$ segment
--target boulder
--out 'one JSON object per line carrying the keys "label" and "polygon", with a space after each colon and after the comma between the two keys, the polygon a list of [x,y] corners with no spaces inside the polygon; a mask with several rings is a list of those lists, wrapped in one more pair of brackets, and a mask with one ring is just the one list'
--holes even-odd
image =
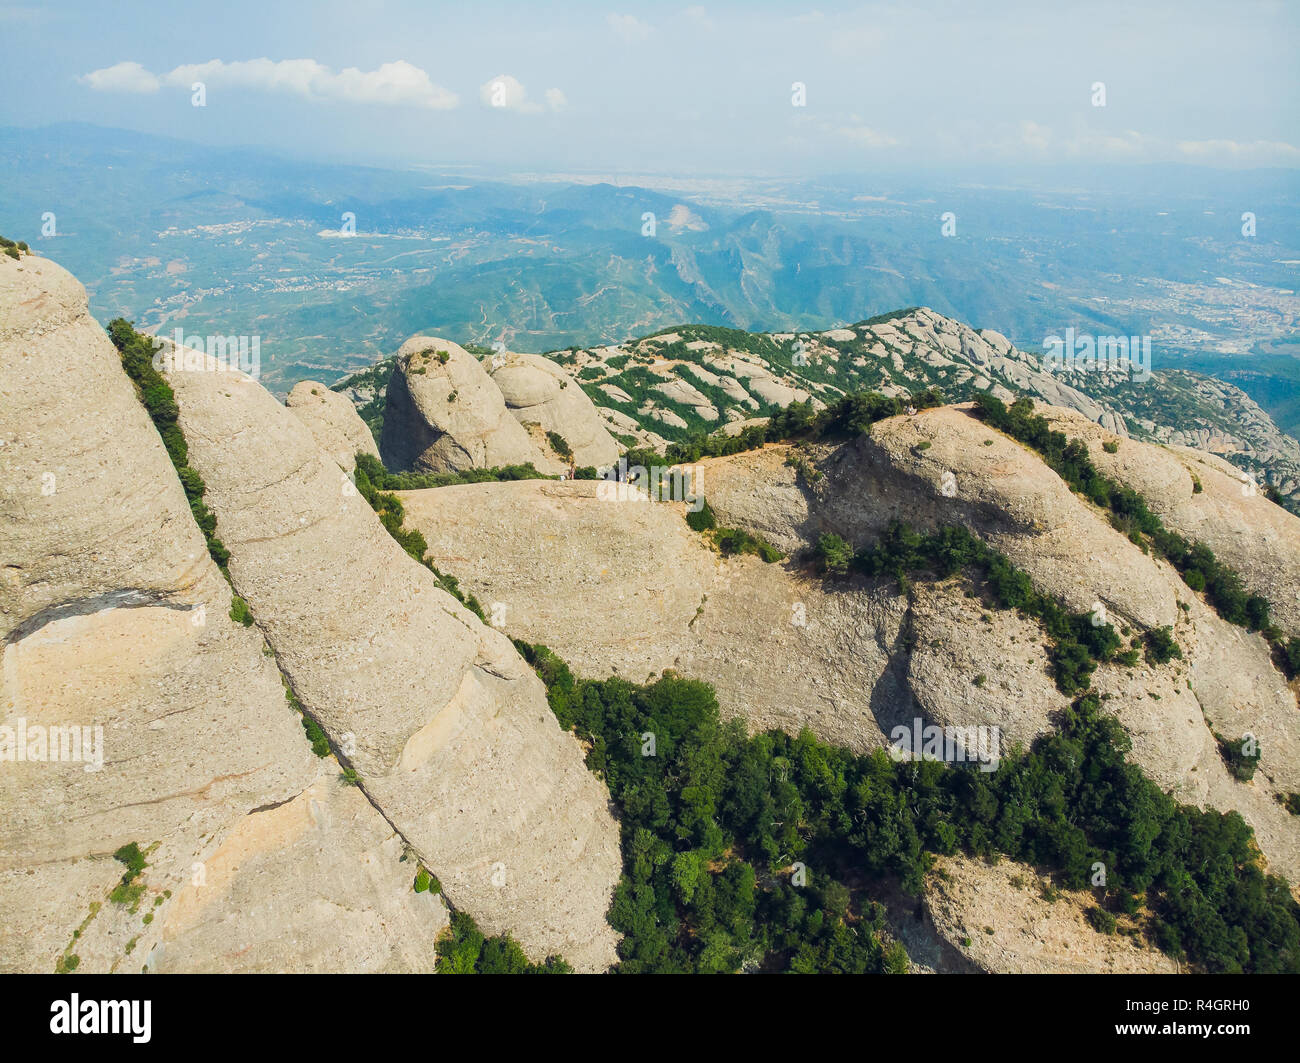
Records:
{"label": "boulder", "polygon": [[354,470],[356,453],[364,453],[379,459],[379,451],[373,435],[358,413],[355,405],[347,396],[337,393],[314,381],[300,381],[289,393],[285,403],[309,429],[318,446],[349,474]]}
{"label": "boulder", "polygon": [[[605,427],[595,405],[575,380],[554,362],[540,355],[505,353],[489,359],[490,377],[499,388],[509,411],[523,425],[536,424],[546,433],[555,432],[566,441],[573,453],[573,461],[578,467],[591,466],[602,469],[615,464],[621,449]],[[554,456],[568,467],[561,455]]]}
{"label": "boulder", "polygon": [[418,335],[401,346],[389,387],[379,450],[389,470],[439,473],[529,463],[545,472],[559,471],[559,462],[547,458],[515,417],[507,409],[502,393],[477,359],[454,342]]}

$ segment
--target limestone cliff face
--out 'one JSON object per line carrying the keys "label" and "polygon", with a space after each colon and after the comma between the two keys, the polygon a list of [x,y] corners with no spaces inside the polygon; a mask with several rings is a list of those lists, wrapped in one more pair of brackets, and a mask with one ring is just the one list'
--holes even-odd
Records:
{"label": "limestone cliff face", "polygon": [[620,447],[607,430],[593,402],[561,367],[545,357],[529,354],[505,353],[489,360],[490,377],[500,389],[507,407],[522,425],[537,424],[543,433],[554,432],[562,436],[572,450],[577,467],[593,466],[599,469],[615,464],[620,454]]}
{"label": "limestone cliff face", "polygon": [[341,781],[336,763],[330,758],[318,777],[293,799],[240,820],[205,862],[203,884],[185,883],[173,900],[157,946],[150,952],[150,970],[164,973],[331,972],[392,973],[433,971],[436,961],[436,938],[449,919],[440,895],[412,890],[418,862],[407,856],[405,843],[358,789]]}
{"label": "limestone cliff face", "polygon": [[[961,855],[940,857],[927,879],[924,904],[929,932],[962,954],[979,969],[995,973],[1080,974],[1087,973],[1178,973],[1178,964],[1168,956],[1123,934],[1105,934],[1093,928],[1085,914],[1096,902],[1088,891],[1055,891],[1053,901],[1043,897],[1049,884],[1031,868],[1005,859],[993,866]],[[908,940],[909,953],[922,958],[932,951],[924,941]]]}
{"label": "limestone cliff face", "polygon": [[[1100,668],[1094,683],[1134,740],[1133,756],[1146,772],[1185,801],[1239,812],[1255,828],[1261,847],[1272,864],[1294,881],[1300,868],[1300,841],[1293,820],[1273,798],[1300,786],[1300,730],[1295,694],[1270,662],[1265,640],[1219,618],[1166,562],[1155,560],[1113,529],[1096,509],[1077,496],[1030,451],[980,423],[965,407],[946,407],[878,422],[867,436],[838,448],[821,463],[826,475],[813,487],[812,517],[801,525],[803,535],[833,530],[855,544],[872,540],[892,517],[923,526],[954,522],[968,526],[1032,576],[1036,584],[1083,612],[1100,602],[1112,620],[1146,629],[1170,625],[1185,657],[1164,667]],[[1251,733],[1262,743],[1261,769],[1251,784],[1234,783],[1219,757],[1212,731],[1233,737]],[[1271,522],[1250,533],[1263,542],[1273,537]],[[1283,581],[1269,597],[1281,600],[1293,584]],[[1229,535],[1229,519],[1212,535]],[[1296,549],[1284,526],[1281,538]],[[962,645],[958,628],[951,644]]]}
{"label": "limestone cliff face", "polygon": [[1219,558],[1240,573],[1249,591],[1270,598],[1275,622],[1290,632],[1300,632],[1300,519],[1269,500],[1252,478],[1220,457],[1186,447],[1167,447],[1135,441],[1122,441],[1098,426],[1064,411],[1045,407],[1041,410],[1057,430],[1087,443],[1091,461],[1104,473],[1140,493],[1168,528],[1211,548]]}
{"label": "limestone cliff face", "polygon": [[[1029,745],[1069,701],[1054,684],[1046,640],[1039,625],[1009,611],[986,611],[960,578],[900,589],[892,580],[823,584],[791,565],[766,565],[754,558],[722,559],[684,524],[680,504],[611,499],[609,484],[520,483],[471,485],[403,494],[409,524],[423,531],[440,566],[457,575],[483,600],[502,604],[507,631],[554,647],[582,675],[620,674],[637,682],[668,667],[715,684],[723,712],[744,718],[753,730],[810,727],[824,739],[863,751],[886,743],[892,729],[917,717],[939,725],[1000,727],[1005,742]],[[778,446],[703,462],[703,491],[724,525],[748,526],[793,553],[833,530],[858,546],[873,541],[895,517],[921,527],[953,522],[969,527],[1077,611],[1102,602],[1111,618],[1136,630],[1170,625],[1186,659],[1166,666],[1103,664],[1093,682],[1133,739],[1133,757],[1150,776],[1185,802],[1240,812],[1251,825],[1270,864],[1293,880],[1300,878],[1300,836],[1275,796],[1300,789],[1300,733],[1294,693],[1271,664],[1263,639],[1224,622],[1184,585],[1171,567],[1142,553],[1025,448],[986,427],[962,407],[948,407],[879,422],[862,440],[820,450],[811,486],[787,465],[793,449]],[[1260,739],[1264,758],[1253,782],[1241,785],[1229,776],[1212,737],[1212,731],[1235,737],[1249,732]]]}
{"label": "limestone cliff face", "polygon": [[[4,670],[0,736],[26,731],[28,759],[0,761],[0,970],[51,972],[64,952],[78,957],[80,971],[135,970],[154,961],[164,934],[182,954],[193,945],[191,931],[172,922],[181,892],[188,889],[233,936],[257,953],[279,932],[250,914],[284,887],[281,876],[228,870],[241,899],[234,905],[201,884],[207,863],[234,831],[260,831],[265,808],[298,798],[321,770],[282,691],[279,675],[259,633],[230,621],[230,589],[210,559],[173,468],[103,329],[88,316],[84,290],[69,274],[46,260],[25,256],[20,264],[0,260],[0,628]],[[312,851],[283,876],[333,877],[337,899],[355,907],[404,906],[410,888],[387,893],[357,867],[347,845]],[[103,759],[37,759],[32,735],[47,727],[87,728]],[[125,870],[111,853],[132,841],[146,851],[145,892],[136,910],[107,898]],[[346,928],[322,928],[321,950],[347,935]],[[367,805],[370,832],[393,833]],[[284,970],[304,969],[289,949],[279,951]],[[392,948],[382,931],[372,947]]]}
{"label": "limestone cliff face", "polygon": [[349,473],[355,468],[355,454],[366,453],[378,459],[379,453],[374,437],[357,412],[354,403],[343,395],[330,390],[323,385],[312,381],[301,381],[293,388],[286,399],[286,404],[309,429],[319,448]]}
{"label": "limestone cliff face", "polygon": [[507,409],[504,398],[479,361],[454,342],[419,335],[409,340],[400,348],[388,392],[380,450],[388,469],[421,472],[451,472],[477,468],[532,463],[541,471],[558,471],[559,464],[546,456]]}
{"label": "limestone cliff face", "polygon": [[1149,628],[1176,622],[1178,576],[1158,569],[1098,512],[1082,504],[1064,482],[1035,455],[1011,439],[983,425],[966,406],[940,408],[878,422],[867,435],[836,450],[822,465],[826,477],[815,486],[818,530],[835,531],[857,544],[874,539],[895,519],[922,526],[957,522],[975,530],[1029,573],[1039,586],[1063,598],[1075,610],[1090,610],[1098,600],[1111,612]]}
{"label": "limestone cliff face", "polygon": [[542,684],[504,636],[469,613],[397,545],[336,463],[324,456],[305,427],[258,384],[236,373],[170,372],[193,464],[203,476],[230,556],[230,573],[302,700],[361,776],[364,790],[441,881],[451,902],[469,912],[489,932],[510,931],[535,958],[557,952],[584,969],[600,969],[613,962],[616,936],[604,919],[621,867],[617,831],[603,786],[585,768],[577,741],[560,729],[549,709]]}
{"label": "limestone cliff face", "polygon": [[744,717],[755,730],[812,728],[826,739],[862,752],[884,745],[889,728],[912,717],[903,650],[908,598],[883,585],[849,594],[752,557],[723,559],[685,524],[681,504],[637,501],[645,495],[615,495],[608,483],[523,481],[401,492],[409,524],[424,533],[439,566],[459,574],[481,599],[497,608],[510,634],[547,644],[585,676],[618,676],[640,683],[668,669],[715,684],[723,711]]}

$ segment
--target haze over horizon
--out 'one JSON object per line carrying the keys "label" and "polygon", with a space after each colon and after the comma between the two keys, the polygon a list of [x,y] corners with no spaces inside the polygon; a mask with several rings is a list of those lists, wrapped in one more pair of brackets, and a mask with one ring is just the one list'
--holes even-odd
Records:
{"label": "haze over horizon", "polygon": [[[1292,51],[1300,16],[1295,5],[1259,0],[1235,5],[1099,3],[1064,11],[1014,1],[991,7],[942,2],[817,5],[800,14],[735,3],[665,9],[648,3],[570,5],[559,13],[508,3],[470,9],[390,1],[362,13],[345,3],[265,5],[237,2],[185,11],[151,1],[104,16],[84,2],[0,5],[0,24],[11,51],[29,60],[0,69],[0,125],[30,126],[77,120],[221,146],[255,146],[308,158],[385,165],[465,166],[499,172],[803,175],[908,168],[1083,166],[1180,162],[1219,168],[1300,166],[1300,78]],[[194,82],[204,83],[204,106],[192,105]]]}

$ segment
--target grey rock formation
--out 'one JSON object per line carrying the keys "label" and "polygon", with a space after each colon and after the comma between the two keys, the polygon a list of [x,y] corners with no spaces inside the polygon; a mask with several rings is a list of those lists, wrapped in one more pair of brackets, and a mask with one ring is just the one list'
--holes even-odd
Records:
{"label": "grey rock formation", "polygon": [[[218,372],[171,373],[193,462],[203,476],[231,558],[230,572],[304,704],[357,769],[365,791],[441,881],[452,904],[467,911],[489,932],[510,931],[536,959],[557,952],[582,969],[599,969],[614,961],[615,934],[603,919],[621,867],[617,833],[603,785],[585,769],[576,739],[559,730],[539,680],[501,633],[485,625],[440,588],[434,576],[397,546],[336,464],[323,456],[302,424],[252,380]],[[232,435],[242,441],[238,449],[225,444]]]}
{"label": "grey rock formation", "polygon": [[[744,718],[752,729],[809,727],[826,740],[863,751],[887,743],[893,728],[920,718],[939,725],[998,727],[1005,742],[1029,745],[1068,701],[1055,687],[1043,631],[1015,613],[984,609],[961,578],[915,585],[905,592],[889,581],[824,585],[791,566],[769,565],[748,557],[724,561],[684,524],[679,504],[600,499],[601,484],[478,484],[404,494],[409,524],[423,531],[441,567],[459,576],[481,599],[503,603],[507,631],[552,646],[583,675],[619,674],[638,682],[669,667],[714,683],[724,712]],[[923,527],[952,522],[971,528],[1073,609],[1088,611],[1101,602],[1111,619],[1133,631],[1170,625],[1186,659],[1166,666],[1103,664],[1093,682],[1134,739],[1133,757],[1158,783],[1189,803],[1239,811],[1252,826],[1271,865],[1294,879],[1300,868],[1300,837],[1275,796],[1300,789],[1300,735],[1294,695],[1271,664],[1263,640],[1221,620],[1165,565],[1140,552],[1028,450],[984,426],[963,407],[946,407],[878,422],[868,437],[821,451],[808,487],[786,462],[792,448],[775,447],[704,462],[704,492],[722,524],[748,527],[793,552],[831,530],[860,546],[874,540],[893,518]],[[1264,751],[1261,769],[1249,786],[1231,780],[1211,732],[1257,735]]]}
{"label": "grey rock formation", "polygon": [[476,468],[532,463],[541,471],[558,471],[558,463],[548,459],[507,409],[501,392],[477,359],[453,342],[419,335],[405,342],[398,353],[396,366],[389,385],[380,449],[385,465],[393,471],[452,472]]}
{"label": "grey rock formation", "polygon": [[149,851],[148,904],[179,885],[210,844],[254,808],[294,797],[317,770],[298,720],[285,701],[274,665],[262,652],[262,637],[230,621],[231,591],[211,561],[173,468],[104,331],[87,313],[85,291],[68,273],[43,258],[24,257],[21,264],[0,260],[0,445],[0,650],[3,654],[2,728],[32,736],[40,728],[88,728],[103,763],[68,746],[27,761],[0,761],[0,969],[51,971],[66,948],[91,971],[139,964],[139,954],[128,960],[126,944],[148,928],[106,897],[124,871],[110,854],[130,841]]}
{"label": "grey rock formation", "polygon": [[614,464],[621,450],[606,428],[593,402],[561,367],[545,357],[529,354],[503,353],[486,360],[492,381],[499,387],[507,407],[521,425],[537,424],[543,432],[556,432],[569,444],[577,467],[591,466],[602,469]]}
{"label": "grey rock formation", "polygon": [[372,434],[357,412],[355,404],[346,396],[330,390],[323,385],[312,381],[300,381],[289,393],[285,403],[311,432],[318,446],[348,473],[355,469],[355,454],[365,453],[379,459],[379,449]]}

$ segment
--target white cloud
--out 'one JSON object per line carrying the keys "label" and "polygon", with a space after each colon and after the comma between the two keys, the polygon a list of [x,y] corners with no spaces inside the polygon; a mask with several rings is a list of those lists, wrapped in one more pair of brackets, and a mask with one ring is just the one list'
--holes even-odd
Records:
{"label": "white cloud", "polygon": [[528,99],[527,91],[523,84],[510,74],[500,74],[481,85],[479,96],[483,105],[491,108],[516,111],[522,113],[539,113],[542,109],[540,105]]}
{"label": "white cloud", "polygon": [[688,8],[683,12],[684,16],[698,28],[705,31],[710,31],[714,29],[715,25],[713,21],[709,16],[706,9],[701,6],[693,6]]}
{"label": "white cloud", "polygon": [[896,138],[868,127],[854,116],[850,125],[840,125],[835,131],[840,138],[860,143],[871,148],[881,148],[897,146],[899,142]]}
{"label": "white cloud", "polygon": [[1129,130],[1119,135],[1089,132],[1078,135],[1064,143],[1064,150],[1072,156],[1083,155],[1126,156],[1137,157],[1149,154],[1154,145],[1151,140],[1135,130]]}
{"label": "white cloud", "polygon": [[158,91],[161,83],[157,77],[137,62],[127,61],[89,73],[77,79],[94,91],[133,93],[150,93]]}
{"label": "white cloud", "polygon": [[[386,63],[371,72],[352,67],[337,72],[313,59],[277,60],[262,59],[228,62],[218,60],[179,66],[157,77],[136,63],[124,63],[88,74],[80,80],[97,91],[154,92],[160,84],[188,89],[195,81],[203,81],[208,88],[223,86],[287,93],[314,100],[335,100],[354,103],[446,109],[458,106],[457,95],[433,83],[425,71],[403,60]],[[146,87],[152,79],[153,88]]]}
{"label": "white cloud", "polygon": [[1293,163],[1300,158],[1300,148],[1286,142],[1268,141],[1239,142],[1230,140],[1179,141],[1177,148],[1183,155],[1198,159],[1246,161],[1261,165],[1271,163]]}
{"label": "white cloud", "polygon": [[625,41],[631,43],[635,43],[647,40],[653,33],[653,27],[632,15],[609,14],[607,18],[607,22],[613,32]]}
{"label": "white cloud", "polygon": [[554,87],[544,90],[545,107],[530,98],[526,88],[517,78],[508,74],[500,74],[484,83],[479,90],[480,101],[487,107],[527,114],[540,114],[546,109],[556,113],[567,106],[567,98],[561,89]]}
{"label": "white cloud", "polygon": [[1032,121],[1026,120],[1020,123],[1020,140],[1023,145],[1038,150],[1045,150],[1050,146],[1051,132],[1049,128]]}

